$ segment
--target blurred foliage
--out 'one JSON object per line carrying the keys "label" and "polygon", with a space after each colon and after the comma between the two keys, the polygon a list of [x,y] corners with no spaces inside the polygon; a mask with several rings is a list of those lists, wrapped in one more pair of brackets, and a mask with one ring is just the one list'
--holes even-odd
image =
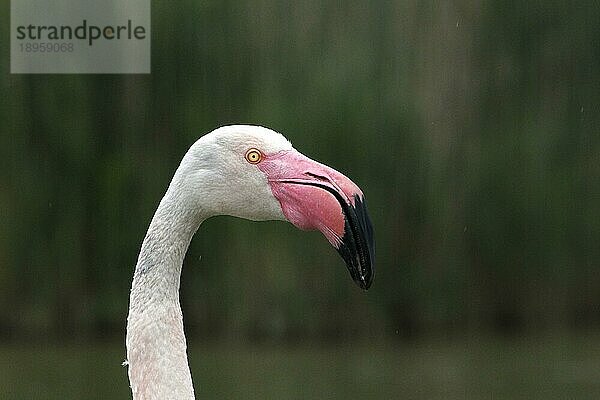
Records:
{"label": "blurred foliage", "polygon": [[5,338],[47,337],[76,339],[123,335],[132,273],[145,229],[183,154],[195,139],[218,126],[233,123],[259,123],[284,133],[300,151],[349,175],[366,193],[377,239],[377,272],[372,289],[365,295],[354,286],[337,254],[318,233],[304,233],[285,223],[253,223],[223,216],[206,221],[192,242],[184,267],[181,296],[188,334],[258,340],[289,340],[422,335],[432,332],[465,332],[484,330],[509,333],[596,326],[600,324],[600,42],[600,9],[595,1],[565,2],[551,1],[353,2],[211,1],[154,2],[152,12],[152,75],[9,75],[8,2],[2,2],[0,54],[0,172],[0,335]]}

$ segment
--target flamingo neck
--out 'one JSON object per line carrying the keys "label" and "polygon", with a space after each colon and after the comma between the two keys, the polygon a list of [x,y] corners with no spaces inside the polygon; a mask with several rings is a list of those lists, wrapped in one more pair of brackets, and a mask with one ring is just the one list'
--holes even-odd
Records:
{"label": "flamingo neck", "polygon": [[202,213],[190,207],[186,207],[185,201],[171,187],[161,202],[151,222],[140,251],[131,288],[126,340],[128,369],[129,378],[134,400],[142,400],[174,398],[184,400],[194,399],[194,391],[188,363],[182,313],[179,300],[180,276],[184,257],[193,236],[203,219]]}

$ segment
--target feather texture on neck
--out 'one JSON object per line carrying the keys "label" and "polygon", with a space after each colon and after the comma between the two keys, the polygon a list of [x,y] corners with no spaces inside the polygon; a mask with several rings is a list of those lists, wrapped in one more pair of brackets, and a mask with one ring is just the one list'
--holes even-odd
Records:
{"label": "feather texture on neck", "polygon": [[180,278],[183,260],[192,237],[204,218],[199,210],[187,204],[176,186],[178,182],[175,178],[156,211],[143,242],[136,267],[130,295],[130,305],[127,328],[127,353],[129,368],[129,377],[134,400],[180,399],[184,400],[195,399],[191,376],[188,364],[182,314],[179,299]]}

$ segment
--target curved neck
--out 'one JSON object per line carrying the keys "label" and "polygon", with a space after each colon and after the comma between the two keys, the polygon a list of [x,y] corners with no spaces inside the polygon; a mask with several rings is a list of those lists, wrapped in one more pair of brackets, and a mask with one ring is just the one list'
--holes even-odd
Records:
{"label": "curved neck", "polygon": [[128,373],[134,400],[141,400],[174,398],[179,399],[195,399],[191,376],[188,364],[182,314],[179,299],[180,277],[183,260],[192,237],[204,219],[203,212],[188,206],[171,186],[162,200],[151,222],[140,251],[131,288],[126,342],[127,348]]}

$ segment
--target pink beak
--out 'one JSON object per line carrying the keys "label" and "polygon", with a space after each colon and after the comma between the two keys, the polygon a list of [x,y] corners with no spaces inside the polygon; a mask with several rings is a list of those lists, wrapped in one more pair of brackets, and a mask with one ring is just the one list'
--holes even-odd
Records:
{"label": "pink beak", "polygon": [[353,279],[359,287],[366,290],[370,287],[374,274],[374,243],[372,227],[367,211],[363,193],[351,180],[336,170],[310,159],[295,150],[291,150],[266,156],[258,166],[266,175],[273,194],[279,202],[286,218],[297,227],[304,230],[320,230],[346,262],[347,267]]}

